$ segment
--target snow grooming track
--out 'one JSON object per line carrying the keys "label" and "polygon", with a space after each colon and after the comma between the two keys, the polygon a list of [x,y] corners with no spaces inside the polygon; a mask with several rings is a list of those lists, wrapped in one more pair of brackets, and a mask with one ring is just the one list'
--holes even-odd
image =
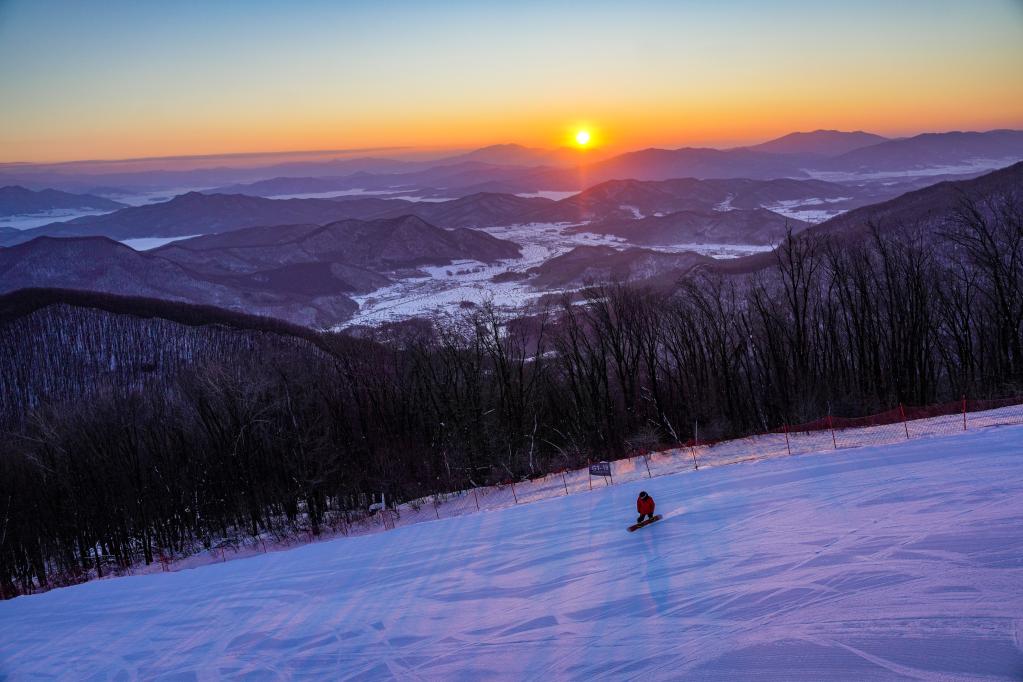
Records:
{"label": "snow grooming track", "polygon": [[[426,523],[185,571],[94,582],[0,603],[0,679],[217,678],[230,675],[260,678],[457,680],[463,679],[938,680],[1023,680],[1020,615],[1023,611],[1023,426],[1004,426],[958,435],[802,457],[775,458],[637,481],[526,505]],[[664,519],[639,533],[627,534],[639,489],[650,490]]]}

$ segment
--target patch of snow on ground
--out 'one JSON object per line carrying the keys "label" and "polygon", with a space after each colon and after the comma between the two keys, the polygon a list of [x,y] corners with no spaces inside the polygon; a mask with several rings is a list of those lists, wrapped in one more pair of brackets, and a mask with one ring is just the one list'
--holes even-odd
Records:
{"label": "patch of snow on ground", "polygon": [[478,305],[489,300],[499,308],[519,308],[542,295],[521,282],[496,283],[491,281],[494,276],[507,271],[523,272],[569,250],[562,236],[563,225],[544,223],[491,228],[483,230],[496,237],[512,241],[522,246],[522,256],[517,259],[509,259],[490,264],[473,261],[462,261],[446,266],[420,268],[428,277],[406,279],[364,295],[352,297],[360,306],[360,311],[340,328],[354,325],[375,324],[418,316],[452,313],[458,310],[463,301]]}
{"label": "patch of snow on ground", "polygon": [[[522,246],[522,257],[491,264],[476,262],[462,262],[448,266],[421,268],[429,277],[407,278],[370,293],[352,297],[361,306],[357,314],[336,328],[341,329],[356,325],[372,325],[415,317],[441,315],[455,312],[466,302],[477,305],[489,301],[499,308],[509,310],[522,307],[549,293],[557,293],[562,290],[535,291],[527,282],[517,281],[497,283],[490,281],[494,276],[508,271],[522,273],[578,246],[611,246],[620,250],[634,245],[617,236],[586,232],[576,233],[568,231],[569,223],[532,223],[521,225],[490,227],[481,229],[493,236],[514,242]],[[734,258],[770,250],[771,246],[718,244],[679,244],[670,246],[642,247],[665,252],[693,251],[715,258]]]}
{"label": "patch of snow on ground", "polygon": [[[1019,679],[1023,660],[1023,426],[1006,427],[803,457],[782,457],[646,479],[642,470],[630,481],[559,498],[301,547],[187,571],[103,580],[0,603],[0,676],[12,678],[127,679],[234,677],[337,679],[663,679],[744,680]],[[624,530],[635,518],[635,499],[640,488],[651,492],[664,519],[631,535]]]}
{"label": "patch of snow on ground", "polygon": [[851,200],[853,197],[840,197],[836,198],[813,198],[789,200],[784,200],[764,206],[764,208],[789,218],[805,221],[811,223],[819,223],[845,212],[847,209],[826,208],[827,205]]}
{"label": "patch of snow on ground", "polygon": [[690,243],[679,243],[670,245],[659,245],[655,247],[644,247],[659,251],[675,253],[688,252],[694,252],[717,259],[733,259],[770,251],[775,247],[768,245],[738,244]]}
{"label": "patch of snow on ground", "polygon": [[385,199],[403,199],[411,201],[434,202],[450,201],[452,198],[440,197],[426,197],[401,193],[402,191],[392,189],[387,190],[344,189],[322,192],[292,193],[268,195],[268,198],[280,200],[289,199],[328,199],[344,197],[375,197]]}
{"label": "patch of snow on ground", "polygon": [[1017,157],[1006,157],[997,159],[975,159],[959,164],[954,164],[939,166],[929,166],[896,171],[870,171],[856,172],[834,171],[822,171],[811,169],[803,169],[811,178],[834,182],[875,181],[901,178],[905,179],[952,174],[978,173],[1003,168],[1021,160]]}
{"label": "patch of snow on ground", "polygon": [[164,245],[173,242],[192,238],[201,235],[187,235],[189,236],[137,238],[133,239],[121,240],[121,243],[137,251],[147,251]]}
{"label": "patch of snow on ground", "polygon": [[536,197],[545,198],[557,201],[579,194],[580,190],[566,191],[540,190],[540,191],[528,193],[518,193],[516,196],[527,198],[531,198]]}
{"label": "patch of snow on ground", "polygon": [[289,194],[276,194],[269,197],[275,199],[292,199],[321,198],[325,199],[341,197],[369,197],[392,198],[394,193],[392,190],[343,189],[323,192],[293,193]]}

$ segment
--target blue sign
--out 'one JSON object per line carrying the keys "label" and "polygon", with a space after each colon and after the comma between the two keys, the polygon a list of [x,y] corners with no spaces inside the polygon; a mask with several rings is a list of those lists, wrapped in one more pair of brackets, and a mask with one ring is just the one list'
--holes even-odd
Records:
{"label": "blue sign", "polygon": [[611,466],[609,461],[602,461],[590,465],[589,472],[591,476],[611,476]]}

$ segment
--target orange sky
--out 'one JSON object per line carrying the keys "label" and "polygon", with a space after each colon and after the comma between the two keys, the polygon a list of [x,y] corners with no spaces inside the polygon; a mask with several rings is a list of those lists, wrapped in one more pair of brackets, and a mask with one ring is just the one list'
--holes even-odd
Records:
{"label": "orange sky", "polygon": [[854,3],[656,2],[570,4],[522,2],[497,8],[464,2],[398,3],[387,8],[374,3],[184,3],[171,13],[152,3],[71,3],[14,1],[0,4],[0,161],[37,161],[359,147],[465,148],[509,141],[548,148],[568,142],[578,127],[586,124],[606,149],[621,150],[647,146],[724,145],[755,142],[796,130],[830,128],[900,135],[955,129],[1023,128],[1023,4],[1015,0],[868,2]]}

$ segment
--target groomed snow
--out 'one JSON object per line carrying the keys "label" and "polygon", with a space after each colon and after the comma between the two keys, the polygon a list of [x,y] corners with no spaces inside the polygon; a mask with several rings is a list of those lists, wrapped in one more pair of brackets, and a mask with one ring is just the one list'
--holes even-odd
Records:
{"label": "groomed snow", "polygon": [[[722,466],[622,484],[503,510],[426,522],[384,533],[348,538],[181,572],[99,581],[0,603],[0,677],[81,679],[136,678],[209,679],[233,675],[265,679],[669,679],[734,680],[1021,679],[1023,663],[1023,426],[998,426],[958,435]],[[634,534],[625,533],[639,489],[651,491],[665,520]]]}

